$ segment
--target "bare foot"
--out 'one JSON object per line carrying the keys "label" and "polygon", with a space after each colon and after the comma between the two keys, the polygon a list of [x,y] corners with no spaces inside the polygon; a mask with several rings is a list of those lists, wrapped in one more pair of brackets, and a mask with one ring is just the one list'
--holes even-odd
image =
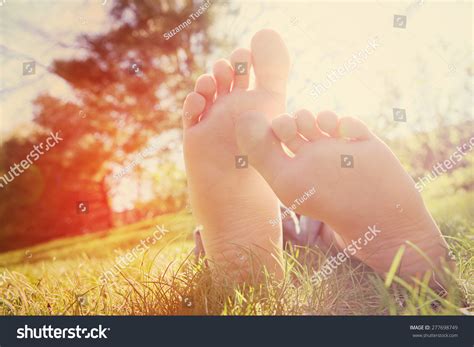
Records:
{"label": "bare foot", "polygon": [[[236,133],[240,148],[248,155],[250,163],[260,172],[286,206],[294,206],[295,211],[325,222],[338,232],[334,235],[340,248],[352,247],[355,256],[379,272],[384,273],[388,271],[396,253],[402,245],[406,246],[398,275],[405,277],[419,275],[439,264],[446,254],[446,244],[415,187],[413,182],[391,150],[358,119],[349,117],[339,118],[332,112],[321,112],[315,118],[308,110],[299,110],[294,117],[283,115],[273,120],[271,124],[258,112],[251,111],[241,114],[236,121]],[[282,142],[294,153],[294,157],[287,156],[282,149]],[[369,228],[379,230],[369,237]]]}
{"label": "bare foot", "polygon": [[[246,155],[237,148],[233,118],[245,110],[257,109],[272,118],[285,111],[286,95],[286,85],[290,64],[287,49],[279,35],[272,30],[263,30],[254,35],[251,44],[251,50],[241,48],[234,51],[231,56],[230,61],[220,60],[214,64],[213,75],[201,75],[196,82],[195,91],[189,94],[185,100],[183,113],[184,133],[184,152],[190,198],[195,218],[204,226],[201,236],[207,257],[216,265],[223,266],[231,272],[238,272],[242,278],[264,266],[279,273],[278,261],[282,247],[282,235],[281,226],[273,227],[268,224],[269,219],[279,218],[279,202],[275,194],[257,171],[247,166],[245,157],[239,158],[235,156]],[[252,65],[257,86],[249,91],[249,73]]]}

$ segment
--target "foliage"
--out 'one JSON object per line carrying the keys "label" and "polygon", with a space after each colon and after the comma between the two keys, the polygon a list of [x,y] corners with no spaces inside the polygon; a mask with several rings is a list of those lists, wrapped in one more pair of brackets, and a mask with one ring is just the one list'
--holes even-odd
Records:
{"label": "foliage", "polygon": [[[183,2],[146,0],[142,1],[120,0],[114,2],[111,12],[112,24],[110,31],[99,35],[82,35],[78,40],[83,51],[77,58],[54,61],[49,71],[67,82],[75,94],[76,101],[65,101],[47,94],[41,95],[35,100],[34,128],[29,132],[28,138],[12,137],[0,147],[0,174],[7,173],[11,164],[24,160],[35,144],[42,141],[49,131],[60,132],[63,141],[37,161],[27,172],[0,191],[0,251],[48,240],[56,237],[103,229],[115,225],[109,199],[111,187],[109,177],[113,166],[123,166],[154,139],[166,130],[180,127],[180,116],[177,105],[181,105],[187,91],[193,89],[191,74],[201,71],[197,56],[204,58],[210,49],[206,32],[212,17],[202,16],[186,29],[167,41],[162,34],[179,25],[195,10],[193,0]],[[184,202],[184,186],[182,178],[178,178],[174,187],[182,190],[181,194],[168,191],[169,196],[161,196],[159,212],[173,211]],[[87,201],[94,206],[87,216],[77,216],[77,206],[79,201]],[[166,148],[152,155],[156,158],[167,159]],[[132,178],[140,180],[142,168],[138,165]],[[162,161],[164,170],[169,171],[167,162]],[[170,197],[171,206],[162,205]],[[181,201],[175,201],[177,194]]]}

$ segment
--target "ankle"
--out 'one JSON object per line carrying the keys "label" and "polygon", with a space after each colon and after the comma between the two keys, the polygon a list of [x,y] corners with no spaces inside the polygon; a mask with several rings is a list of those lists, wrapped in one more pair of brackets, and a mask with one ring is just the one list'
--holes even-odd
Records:
{"label": "ankle", "polygon": [[[264,269],[280,278],[282,274],[281,268],[283,247],[282,242],[282,230],[281,225],[276,226],[272,226],[266,221],[258,220],[260,221],[248,221],[236,224],[227,225],[226,230],[222,229],[218,232],[214,233],[209,229],[202,232],[203,243],[207,258],[210,260],[210,265],[217,273],[221,272],[227,276],[239,280],[257,278],[262,274]],[[250,230],[248,225],[252,225]]]}

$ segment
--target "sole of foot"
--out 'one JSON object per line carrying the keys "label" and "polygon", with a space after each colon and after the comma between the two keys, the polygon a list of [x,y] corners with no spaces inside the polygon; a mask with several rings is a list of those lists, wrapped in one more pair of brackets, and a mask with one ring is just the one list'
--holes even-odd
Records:
{"label": "sole of foot", "polygon": [[355,256],[380,273],[387,273],[399,248],[405,247],[398,273],[403,278],[418,276],[437,267],[446,259],[446,244],[414,185],[413,181],[391,150],[357,118],[347,117],[340,118],[332,112],[324,111],[315,116],[306,109],[297,111],[294,116],[284,114],[270,121],[257,112],[251,111],[241,114],[236,121],[236,134],[239,147],[248,154],[250,164],[259,171],[284,204],[297,212],[325,222],[336,231],[334,236],[340,249],[348,256]]}
{"label": "sole of foot", "polygon": [[[194,215],[203,228],[201,235],[207,258],[218,267],[223,267],[235,277],[234,272],[239,272],[238,278],[247,278],[249,273],[264,266],[279,273],[279,259],[282,247],[282,235],[281,226],[273,227],[267,222],[279,217],[279,203],[275,194],[257,171],[247,165],[246,153],[239,151],[235,136],[235,119],[242,111],[257,110],[267,119],[272,119],[285,110],[286,96],[286,85],[290,64],[288,51],[280,35],[271,30],[262,30],[255,34],[251,43],[251,49],[239,48],[231,54],[230,61],[223,59],[216,62],[213,67],[213,73],[200,76],[196,81],[195,90],[186,97],[183,109],[183,122],[184,134],[183,145],[189,193]],[[252,70],[255,76],[255,87],[249,88],[249,77]]]}

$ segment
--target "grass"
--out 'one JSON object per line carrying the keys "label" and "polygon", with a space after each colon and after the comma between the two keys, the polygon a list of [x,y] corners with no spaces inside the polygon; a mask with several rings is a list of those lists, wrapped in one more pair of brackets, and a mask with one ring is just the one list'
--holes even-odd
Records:
{"label": "grass", "polygon": [[[236,287],[223,279],[217,281],[202,262],[194,262],[192,232],[194,224],[192,217],[186,212],[168,215],[109,231],[54,241],[33,247],[0,254],[0,315],[383,315],[459,315],[473,313],[473,259],[472,244],[474,231],[473,220],[474,193],[468,192],[441,198],[428,198],[428,205],[451,246],[458,272],[446,274],[450,278],[446,295],[441,297],[426,285],[428,278],[414,285],[406,284],[393,273],[385,280],[361,264],[347,262],[327,279],[314,286],[310,279],[314,269],[310,265],[321,263],[325,256],[317,250],[293,249],[285,254],[285,280],[276,281],[268,273],[263,283]],[[124,255],[153,233],[156,225],[164,225],[168,232],[155,245],[137,255],[135,260],[117,274],[116,278],[105,283],[99,280],[102,273],[112,268],[119,255]]]}

